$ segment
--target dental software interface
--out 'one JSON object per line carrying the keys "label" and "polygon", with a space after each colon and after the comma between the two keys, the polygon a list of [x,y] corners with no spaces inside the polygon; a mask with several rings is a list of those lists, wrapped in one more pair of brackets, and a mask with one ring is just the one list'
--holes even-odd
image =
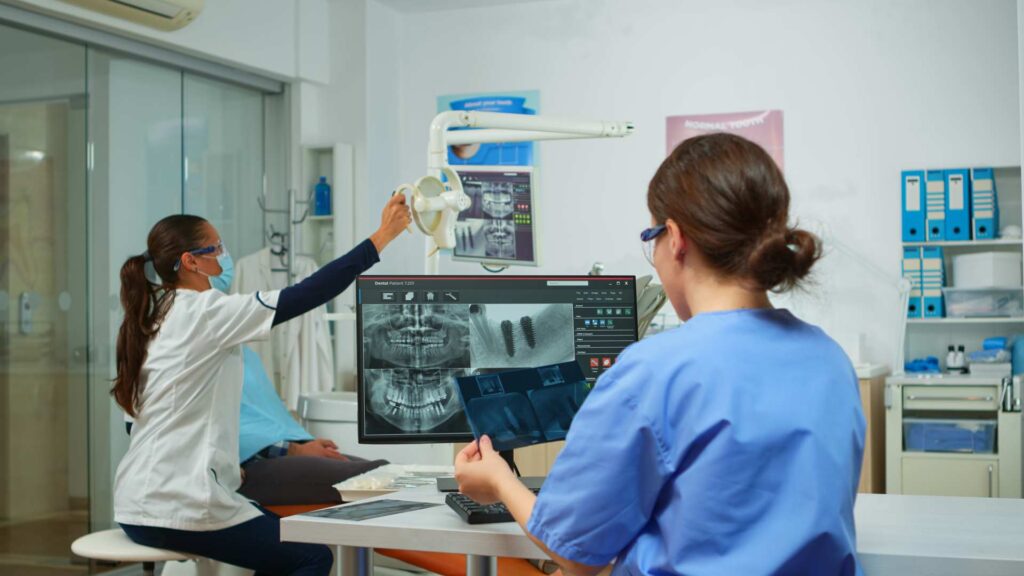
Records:
{"label": "dental software interface", "polygon": [[601,373],[611,368],[624,348],[637,340],[635,278],[631,276],[569,277],[512,276],[361,276],[357,282],[357,321],[360,343],[358,377],[359,440],[366,443],[463,442],[473,438],[455,387],[456,377],[514,369],[543,366],[576,360],[591,387]]}
{"label": "dental software interface", "polygon": [[452,254],[455,260],[502,264],[528,265],[537,263],[533,203],[532,169],[528,167],[474,167],[470,169],[458,169],[464,192],[471,200],[470,208],[459,213],[455,228],[456,245]]}

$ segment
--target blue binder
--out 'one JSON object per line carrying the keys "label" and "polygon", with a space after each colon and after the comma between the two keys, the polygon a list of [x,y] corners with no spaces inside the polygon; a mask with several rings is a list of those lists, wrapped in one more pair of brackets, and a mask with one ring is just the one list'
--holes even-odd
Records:
{"label": "blue binder", "polygon": [[999,223],[999,216],[996,187],[992,168],[974,168],[973,173],[972,192],[971,199],[973,235],[974,239],[996,239]]}
{"label": "blue binder", "polygon": [[966,169],[953,169],[945,171],[946,205],[945,239],[951,241],[971,239],[971,184],[970,171]]}
{"label": "blue binder", "polygon": [[926,246],[921,249],[921,285],[923,314],[924,318],[940,318],[944,316],[944,306],[942,288],[945,281],[944,256],[942,248]]}
{"label": "blue binder", "polygon": [[923,308],[922,303],[921,280],[921,248],[917,247],[903,247],[902,272],[903,276],[911,281],[911,286],[910,296],[907,311],[907,318],[921,318]]}
{"label": "blue binder", "polygon": [[943,241],[946,237],[946,187],[945,172],[941,170],[929,170],[926,174],[926,215],[927,241]]}
{"label": "blue binder", "polygon": [[904,242],[925,242],[925,212],[924,181],[925,175],[923,171],[902,171],[902,238]]}

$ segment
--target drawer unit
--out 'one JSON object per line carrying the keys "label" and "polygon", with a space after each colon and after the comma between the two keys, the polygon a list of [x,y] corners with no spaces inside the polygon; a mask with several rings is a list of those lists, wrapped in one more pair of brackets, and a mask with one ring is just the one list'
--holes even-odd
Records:
{"label": "drawer unit", "polygon": [[979,411],[998,411],[999,386],[995,385],[977,386],[945,386],[909,385],[903,387],[903,410],[910,410]]}

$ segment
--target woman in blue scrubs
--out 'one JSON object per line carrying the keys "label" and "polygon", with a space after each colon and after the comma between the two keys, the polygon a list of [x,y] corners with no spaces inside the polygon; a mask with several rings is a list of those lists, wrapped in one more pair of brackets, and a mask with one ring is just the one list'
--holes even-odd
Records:
{"label": "woman in blue scrubs", "polygon": [[569,574],[595,574],[613,562],[615,574],[858,574],[853,510],[859,476],[865,428],[854,370],[841,348],[820,329],[771,304],[767,294],[797,288],[822,254],[818,238],[789,224],[789,192],[781,172],[763,149],[735,135],[716,134],[687,139],[665,160],[650,183],[647,198],[653,225],[641,234],[645,249],[683,326],[645,339],[626,349],[613,368],[600,377],[574,422],[539,497],[522,486],[485,436],[456,456],[456,475],[462,492],[481,502],[503,501],[529,536]]}

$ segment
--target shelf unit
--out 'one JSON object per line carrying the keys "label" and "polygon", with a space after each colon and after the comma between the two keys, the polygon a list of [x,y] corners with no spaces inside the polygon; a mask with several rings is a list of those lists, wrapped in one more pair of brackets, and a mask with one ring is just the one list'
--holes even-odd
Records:
{"label": "shelf unit", "polygon": [[[888,377],[885,384],[886,456],[886,492],[892,494],[906,494],[1020,498],[1024,489],[1022,469],[1022,413],[999,401],[1008,385],[1001,378],[960,375],[919,376],[910,374]],[[937,356],[944,369],[946,352],[949,345],[963,345],[967,351],[980,349],[984,338],[1024,333],[1024,317],[908,318],[904,346],[907,359]],[[904,417],[943,419],[982,419],[996,421],[996,445],[994,453],[988,454],[904,451]],[[1024,262],[1024,240],[1017,238],[999,238],[991,240],[920,242],[902,242],[903,247],[943,247],[947,286],[954,286],[953,256],[991,251],[1017,254]],[[1021,226],[1024,216],[1021,199],[1021,170],[1019,166],[994,168],[994,173],[1000,211],[1000,228],[1009,225]],[[930,402],[922,402],[920,398],[933,398]]]}
{"label": "shelf unit", "polygon": [[903,247],[914,247],[935,246],[944,247],[989,249],[993,247],[1010,246],[1019,248],[1024,245],[1024,240],[1018,238],[1012,239],[1003,239],[986,240],[950,241],[926,242],[903,242]]}
{"label": "shelf unit", "polygon": [[[310,195],[321,176],[325,176],[331,187],[331,215],[312,215],[313,203],[309,205],[310,213],[300,227],[300,236],[296,243],[299,253],[312,258],[321,266],[352,249],[356,244],[356,203],[354,191],[354,150],[351,144],[328,142],[311,142],[301,146],[300,186],[303,194]],[[355,391],[356,342],[354,306],[354,289],[348,289],[329,304],[327,317],[335,351],[335,390]]]}
{"label": "shelf unit", "polygon": [[[949,345],[964,345],[966,350],[979,350],[985,338],[993,336],[1011,336],[1019,332],[1024,334],[1024,317],[960,318],[912,318],[907,320],[907,335],[905,343],[905,358],[910,359],[937,355],[944,368],[945,354]],[[901,242],[902,247],[926,247],[937,246],[943,248],[948,287],[956,281],[953,275],[952,259],[956,255],[990,251],[1018,253],[1024,262],[1024,238],[998,238],[990,240],[949,241],[931,242]],[[1011,225],[1021,226],[1024,221],[1024,211],[1021,200],[1021,166],[1002,166],[993,168],[1001,217],[1000,227]]]}
{"label": "shelf unit", "polygon": [[977,318],[920,318],[908,319],[908,324],[919,325],[936,325],[940,326],[954,324],[971,324],[978,325],[1001,324],[1024,324],[1024,317],[979,317]]}

